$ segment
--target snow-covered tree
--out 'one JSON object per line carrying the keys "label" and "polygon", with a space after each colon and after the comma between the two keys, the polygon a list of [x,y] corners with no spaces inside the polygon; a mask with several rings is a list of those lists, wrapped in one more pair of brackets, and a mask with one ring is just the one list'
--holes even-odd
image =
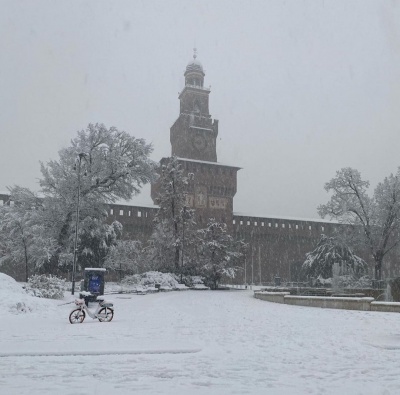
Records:
{"label": "snow-covered tree", "polygon": [[125,240],[118,240],[115,246],[112,247],[106,258],[104,266],[108,269],[119,272],[121,281],[122,276],[127,274],[129,275],[141,273],[149,269],[146,262],[143,258],[142,245],[139,241]]}
{"label": "snow-covered tree", "polygon": [[44,196],[57,197],[68,203],[75,204],[78,187],[77,166],[77,158],[81,158],[83,174],[80,181],[80,195],[82,200],[89,199],[109,203],[114,202],[118,199],[129,199],[140,192],[140,187],[154,179],[155,163],[148,158],[153,147],[142,139],[137,139],[114,127],[107,129],[103,124],[89,124],[86,130],[79,131],[77,137],[71,141],[71,146],[59,151],[59,161],[49,161],[47,165],[41,164],[41,170],[43,177],[40,182]]}
{"label": "snow-covered tree", "polygon": [[400,243],[400,168],[396,175],[391,174],[378,184],[371,198],[367,192],[369,185],[369,181],[363,181],[359,172],[351,168],[344,168],[337,172],[335,177],[324,186],[326,190],[333,193],[330,201],[326,204],[319,207],[319,213],[322,217],[329,216],[346,225],[343,229],[353,228],[353,234],[360,235],[363,246],[369,250],[375,262],[375,278],[381,279],[383,261],[388,252],[395,248]]}
{"label": "snow-covered tree", "polygon": [[217,289],[220,281],[223,276],[234,278],[236,273],[239,269],[238,262],[243,255],[245,244],[240,241],[235,241],[227,232],[226,224],[218,222],[214,219],[210,219],[206,228],[198,231],[198,247],[200,268],[200,273],[204,276],[206,284],[213,289]]}
{"label": "snow-covered tree", "polygon": [[117,245],[117,240],[122,236],[122,225],[117,221],[115,221],[110,225],[102,221],[95,218],[86,217],[82,223],[79,233],[79,237],[80,241],[78,251],[78,262],[82,268],[85,267],[103,267],[106,259],[111,250]]}
{"label": "snow-covered tree", "polygon": [[[7,216],[8,220],[2,226],[5,232],[9,232],[10,223],[24,225],[24,234],[20,240],[31,240],[30,250],[45,252],[52,257],[44,264],[47,272],[53,273],[56,266],[68,269],[72,263],[75,225],[77,221],[78,196],[80,201],[79,232],[77,236],[85,238],[89,245],[81,244],[78,239],[78,250],[89,254],[86,256],[94,257],[96,248],[90,243],[88,237],[91,233],[94,237],[92,243],[102,233],[107,235],[107,226],[103,223],[107,215],[107,204],[114,202],[118,199],[129,199],[140,191],[141,187],[155,178],[155,163],[148,158],[153,148],[142,139],[137,139],[114,127],[107,129],[103,124],[89,124],[86,129],[78,132],[76,138],[71,141],[71,146],[59,151],[59,160],[41,164],[42,177],[39,181],[41,188],[39,198],[26,189],[15,187],[11,189],[11,198],[21,210],[17,213],[20,221],[11,220],[11,214]],[[17,205],[18,196],[15,196],[19,190],[24,190],[26,203]],[[14,254],[25,249],[8,248],[11,244],[0,246],[2,251],[10,251]],[[81,230],[89,223],[97,224],[99,229],[95,230],[91,226],[89,233]],[[15,214],[16,210],[6,211]],[[16,233],[18,228],[16,224],[14,228]],[[57,248],[51,248],[55,242]],[[6,253],[1,253],[4,260]],[[45,242],[51,242],[48,247]],[[30,237],[27,232],[35,237]]]}
{"label": "snow-covered tree", "polygon": [[[58,246],[57,252],[53,258],[53,264],[59,265],[63,263],[70,264],[72,260],[74,229],[76,222],[78,195],[80,200],[80,218],[79,229],[89,219],[96,222],[101,228],[106,215],[106,204],[114,202],[118,199],[129,199],[140,191],[141,187],[155,178],[155,163],[148,158],[153,148],[142,139],[137,139],[114,127],[107,129],[103,124],[90,124],[85,130],[79,131],[77,137],[71,141],[71,146],[59,151],[59,160],[40,165],[43,177],[40,181],[43,208],[43,221],[52,227],[53,237],[57,240]],[[85,234],[79,231],[79,237]]]}
{"label": "snow-covered tree", "polygon": [[156,202],[160,207],[154,221],[155,226],[147,252],[150,258],[155,264],[155,269],[162,271],[170,271],[176,273],[181,273],[185,262],[190,260],[192,256],[190,246],[192,245],[194,224],[194,211],[188,207],[186,200],[187,191],[189,183],[192,178],[192,174],[188,177],[184,176],[183,170],[177,158],[171,157],[166,160],[160,167],[160,177],[158,180],[159,192]]}
{"label": "snow-covered tree", "polygon": [[13,205],[5,205],[0,208],[0,264],[7,262],[14,264],[18,264],[23,263],[25,268],[25,278],[27,282],[30,275],[40,269],[49,260],[56,249],[56,240],[52,238],[48,228],[42,219],[43,209],[42,201],[32,192],[28,188],[15,187],[9,189],[11,198]]}
{"label": "snow-covered tree", "polygon": [[305,276],[316,278],[320,277],[324,279],[332,278],[334,265],[337,264],[340,269],[340,275],[353,275],[357,277],[363,276],[367,273],[368,269],[367,263],[361,258],[354,254],[353,250],[339,240],[333,237],[327,237],[326,235],[322,235],[320,240],[314,250],[306,254],[306,259],[302,266],[302,270]]}

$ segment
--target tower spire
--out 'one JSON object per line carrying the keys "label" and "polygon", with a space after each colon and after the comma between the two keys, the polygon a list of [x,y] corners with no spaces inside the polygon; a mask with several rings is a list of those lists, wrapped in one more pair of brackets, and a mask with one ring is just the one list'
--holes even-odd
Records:
{"label": "tower spire", "polygon": [[194,53],[193,54],[193,59],[196,60],[197,56],[197,49],[195,46],[193,49]]}

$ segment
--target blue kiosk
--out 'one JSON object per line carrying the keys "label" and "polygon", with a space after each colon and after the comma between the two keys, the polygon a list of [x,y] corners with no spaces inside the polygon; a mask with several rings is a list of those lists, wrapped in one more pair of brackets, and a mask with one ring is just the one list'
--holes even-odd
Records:
{"label": "blue kiosk", "polygon": [[86,304],[87,304],[96,300],[97,296],[104,294],[105,277],[106,269],[104,268],[85,268],[84,275],[84,279],[81,283],[81,291],[90,292],[90,296],[81,295],[80,297],[84,299]]}

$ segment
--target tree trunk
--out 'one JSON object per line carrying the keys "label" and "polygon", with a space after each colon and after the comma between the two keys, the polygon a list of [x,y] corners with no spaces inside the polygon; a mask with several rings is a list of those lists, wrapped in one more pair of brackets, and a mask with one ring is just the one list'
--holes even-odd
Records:
{"label": "tree trunk", "polygon": [[382,268],[383,254],[380,252],[379,252],[374,255],[375,263],[375,269],[374,267],[375,273],[375,279],[377,280],[381,280],[382,278]]}
{"label": "tree trunk", "polygon": [[176,273],[179,273],[179,263],[180,253],[180,249],[178,245],[177,247],[175,247],[174,265],[175,267]]}
{"label": "tree trunk", "polygon": [[382,270],[381,272],[382,267],[382,263],[379,263],[375,262],[375,279],[380,280],[382,279]]}

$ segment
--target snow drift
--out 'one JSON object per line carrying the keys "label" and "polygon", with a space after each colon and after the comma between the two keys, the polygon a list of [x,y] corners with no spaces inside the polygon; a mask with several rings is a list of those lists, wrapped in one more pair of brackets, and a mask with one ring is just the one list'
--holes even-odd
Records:
{"label": "snow drift", "polygon": [[15,314],[26,313],[35,311],[46,305],[47,307],[46,301],[40,299],[30,295],[26,292],[24,288],[11,277],[3,273],[0,273],[0,307],[4,312],[4,310]]}

